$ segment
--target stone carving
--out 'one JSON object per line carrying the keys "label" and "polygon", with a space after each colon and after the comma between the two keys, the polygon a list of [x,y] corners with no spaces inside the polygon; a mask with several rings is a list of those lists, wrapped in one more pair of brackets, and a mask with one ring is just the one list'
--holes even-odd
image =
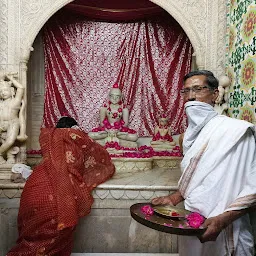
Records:
{"label": "stone carving", "polygon": [[163,114],[159,117],[158,124],[154,130],[154,135],[151,142],[151,146],[156,152],[163,151],[172,151],[172,150],[176,144],[173,140],[172,136],[171,135],[171,129],[169,125],[168,124],[169,120],[167,116],[164,114]]}
{"label": "stone carving", "polygon": [[178,168],[181,161],[181,158],[179,157],[153,157],[153,167],[165,168],[170,169],[174,168]]}
{"label": "stone carving", "polygon": [[129,158],[112,158],[112,161],[116,168],[116,173],[135,173],[145,171],[152,169],[153,163],[152,159],[150,158],[139,159]]}
{"label": "stone carving", "polygon": [[[176,1],[164,0],[150,0],[160,6],[164,9],[168,11],[179,23],[182,27],[188,36],[193,46],[196,57],[196,63],[199,69],[205,68],[205,63],[207,59],[205,58],[206,50],[207,44],[206,46],[207,31],[206,26],[208,26],[211,22],[208,16],[210,12],[207,12],[207,0],[201,0],[197,1],[193,0]],[[188,17],[185,20],[184,17]],[[207,24],[205,21],[208,20]]]}
{"label": "stone carving", "polygon": [[7,185],[5,187],[1,187],[0,185],[0,199],[3,198],[13,199],[14,198],[20,198],[24,184],[16,184],[18,183],[14,184],[14,185],[18,185],[14,187],[9,184],[5,184]]}
{"label": "stone carving", "polygon": [[215,104],[214,109],[220,114],[226,114],[226,112],[228,109],[228,96],[229,92],[230,80],[227,76],[221,76],[219,79],[219,85],[218,89],[219,91],[219,95],[215,102]]}
{"label": "stone carving", "polygon": [[[15,155],[17,155],[19,151],[19,147],[14,144],[16,140],[23,142],[27,139],[25,132],[26,127],[25,114],[25,107],[23,99],[24,91],[24,87],[16,80],[10,75],[6,75],[5,80],[3,79],[0,80],[0,137],[1,141],[0,152],[0,164],[8,163],[9,164],[15,164]],[[5,153],[7,156],[7,161],[3,158]]]}
{"label": "stone carving", "polygon": [[[225,31],[226,14],[225,9],[226,3],[220,0],[218,4],[218,8],[215,8],[210,0],[201,0],[197,1],[193,0],[186,0],[178,2],[173,0],[150,0],[166,10],[179,22],[189,37],[193,45],[197,57],[196,61],[199,68],[206,68],[214,71],[218,68],[218,73],[223,73],[223,69],[219,71],[223,66],[223,62],[225,58],[223,51],[225,51],[225,41],[223,41],[226,30]],[[43,0],[39,1],[35,0],[21,0],[21,31],[22,39],[21,37],[22,48],[27,55],[31,52],[27,48],[31,47],[33,41],[44,23],[48,20],[50,16],[62,7],[73,0],[57,0],[53,2],[49,0]],[[217,58],[214,63],[205,64],[210,60],[216,56],[216,52],[218,49],[218,60]],[[217,31],[216,27],[216,23],[219,23]],[[205,29],[210,26],[212,29]],[[205,56],[206,54],[211,56]]]}
{"label": "stone carving", "polygon": [[117,143],[124,147],[138,147],[136,142],[138,138],[136,131],[133,130],[129,128],[128,129],[129,113],[128,109],[124,105],[122,97],[122,93],[117,84],[113,84],[115,85],[110,89],[109,96],[109,100],[108,104],[105,104],[100,110],[100,127],[93,129],[88,135],[102,145],[104,145],[107,143]]}
{"label": "stone carving", "polygon": [[190,14],[187,21],[192,22],[196,19],[198,22],[194,24],[196,27],[196,31],[198,35],[205,35],[206,29],[207,24],[204,22],[207,17],[207,5],[205,0],[182,0],[184,1],[179,1],[178,0],[177,5],[179,5],[184,14],[186,13],[190,13]]}
{"label": "stone carving", "polygon": [[53,1],[49,0],[21,0],[21,7],[20,11],[21,23],[21,32],[20,30],[21,38],[21,44],[22,42],[21,48],[23,52],[22,58],[28,60],[30,52],[30,48],[36,36],[39,32],[42,27],[49,18],[56,12],[64,6],[74,0],[57,0]]}
{"label": "stone carving", "polygon": [[92,194],[95,199],[99,198],[99,199],[103,200],[106,199],[125,200],[149,200],[157,196],[160,196],[167,195],[173,191],[171,189],[164,191],[159,191],[149,190],[151,189],[146,190],[122,189],[115,190],[113,189],[106,189],[102,190],[102,187],[101,189],[97,189],[93,190]]}

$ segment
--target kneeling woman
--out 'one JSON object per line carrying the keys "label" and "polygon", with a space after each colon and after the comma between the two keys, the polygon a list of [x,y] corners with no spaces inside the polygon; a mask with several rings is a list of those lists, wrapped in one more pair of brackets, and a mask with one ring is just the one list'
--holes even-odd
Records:
{"label": "kneeling woman", "polygon": [[83,132],[78,129],[72,128],[77,124],[75,120],[69,117],[62,117],[58,122],[56,128],[42,128],[40,136],[40,143],[43,157],[42,161],[34,170],[27,182],[22,193],[18,218],[18,223],[19,237],[17,241],[17,245],[10,250],[7,256],[18,255],[35,255],[59,255],[63,256],[70,255],[72,250],[74,229],[78,222],[79,218],[89,214],[93,200],[91,192],[96,186],[110,178],[114,174],[115,168],[111,161],[109,154],[104,148],[90,138]]}

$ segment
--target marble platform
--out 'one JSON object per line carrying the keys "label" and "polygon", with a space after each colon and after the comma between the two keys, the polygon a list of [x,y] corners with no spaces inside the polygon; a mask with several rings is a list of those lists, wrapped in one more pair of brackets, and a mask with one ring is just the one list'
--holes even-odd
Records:
{"label": "marble platform", "polygon": [[[116,255],[122,255],[122,253],[143,253],[151,255],[159,253],[177,253],[178,249],[177,236],[156,231],[142,225],[138,223],[131,218],[129,209],[132,204],[143,202],[150,202],[151,199],[158,196],[166,195],[177,189],[177,182],[180,176],[180,170],[177,168],[168,169],[154,168],[154,169],[137,173],[118,173],[110,180],[98,186],[93,192],[93,196],[95,200],[90,215],[82,218],[76,230],[74,247],[73,252],[83,255],[87,255],[87,253],[102,253],[102,255],[108,255],[108,253],[116,253]],[[0,256],[4,256],[8,249],[14,245],[17,237],[17,224],[16,222],[20,198],[24,184],[16,184],[2,180],[0,183]]]}
{"label": "marble platform", "polygon": [[[131,173],[142,172],[155,168],[167,169],[174,168],[179,168],[182,159],[181,157],[173,156],[154,156],[150,158],[139,158],[117,157],[113,157],[111,158],[113,163],[114,164],[116,169],[116,173]],[[39,155],[33,154],[35,155],[30,154],[27,158],[27,164],[33,168],[35,166],[39,164],[42,159],[41,155]],[[1,177],[3,177],[3,179],[9,179],[10,177],[10,172],[6,174],[1,176],[1,171],[0,173],[0,180],[2,179]]]}

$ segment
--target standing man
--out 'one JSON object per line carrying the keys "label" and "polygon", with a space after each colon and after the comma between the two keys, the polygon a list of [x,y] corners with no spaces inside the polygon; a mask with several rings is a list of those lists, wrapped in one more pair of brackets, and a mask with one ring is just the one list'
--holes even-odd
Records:
{"label": "standing man", "polygon": [[188,127],[185,133],[183,143],[184,158],[181,163],[182,174],[178,186],[178,191],[168,196],[152,199],[154,205],[163,204],[176,205],[184,200],[185,208],[193,212],[198,212],[207,218],[204,224],[207,228],[204,234],[199,238],[182,236],[180,239],[179,256],[222,256],[226,255],[239,256],[254,256],[254,245],[248,213],[256,204],[256,150],[253,124],[247,122],[226,117],[218,114],[213,107],[218,95],[218,81],[210,71],[200,70],[191,72],[184,77],[184,87],[181,91],[185,101],[185,108],[188,119]]}

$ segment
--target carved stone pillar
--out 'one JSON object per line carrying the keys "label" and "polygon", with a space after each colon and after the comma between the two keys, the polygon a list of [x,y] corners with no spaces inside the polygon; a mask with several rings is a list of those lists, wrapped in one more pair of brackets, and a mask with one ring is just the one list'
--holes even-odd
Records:
{"label": "carved stone pillar", "polygon": [[0,2],[0,77],[2,76],[5,70],[7,64],[8,58],[8,32],[8,0],[3,0],[1,1]]}
{"label": "carved stone pillar", "polygon": [[[27,122],[27,65],[28,59],[24,59],[24,60],[20,62],[20,81],[25,87],[24,96],[23,96],[25,108],[25,121],[26,119],[25,126]],[[26,142],[23,142],[20,147],[20,151],[18,155],[16,160],[20,163],[26,163],[27,156],[26,151]],[[25,129],[26,131],[26,126]]]}

